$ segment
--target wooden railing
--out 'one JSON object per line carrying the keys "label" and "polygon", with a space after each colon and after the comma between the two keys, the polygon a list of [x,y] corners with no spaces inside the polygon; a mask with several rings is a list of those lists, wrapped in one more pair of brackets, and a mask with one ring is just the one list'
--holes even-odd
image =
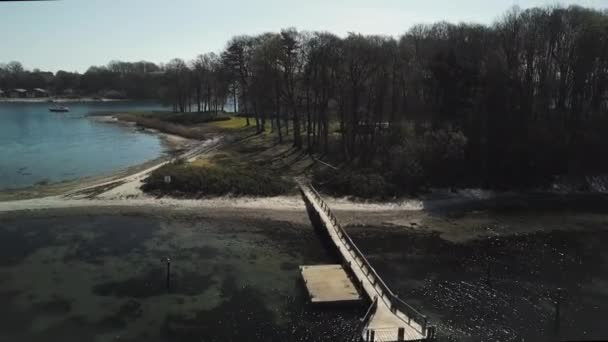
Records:
{"label": "wooden railing", "polygon": [[360,327],[356,333],[357,333],[357,341],[361,341],[361,337],[360,333],[365,331],[365,329],[371,319],[377,308],[378,301],[378,297],[374,297],[371,304],[363,318],[362,317]]}
{"label": "wooden railing", "polygon": [[[399,318],[415,330],[428,337],[428,335],[434,335],[434,327],[429,327],[428,318],[406,303],[395,294],[389,288],[355,244],[340,224],[335,216],[320,195],[312,185],[307,185],[298,180],[301,190],[309,189],[311,193],[321,208],[330,220],[338,236],[344,243],[347,247],[348,251],[357,263],[370,283],[374,286],[380,297]],[[406,317],[399,317],[398,311],[404,313]]]}

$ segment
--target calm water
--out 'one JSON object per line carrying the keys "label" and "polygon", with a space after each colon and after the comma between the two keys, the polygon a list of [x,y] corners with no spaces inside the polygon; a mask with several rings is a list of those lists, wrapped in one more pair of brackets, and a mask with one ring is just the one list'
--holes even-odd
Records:
{"label": "calm water", "polygon": [[56,182],[107,173],[122,168],[139,164],[157,157],[163,152],[163,147],[157,136],[139,132],[119,125],[95,122],[85,117],[92,112],[137,111],[162,109],[158,104],[147,102],[116,102],[112,103],[69,103],[70,113],[52,113],[48,111],[49,103],[0,103],[0,189],[15,188],[30,186],[40,182]]}

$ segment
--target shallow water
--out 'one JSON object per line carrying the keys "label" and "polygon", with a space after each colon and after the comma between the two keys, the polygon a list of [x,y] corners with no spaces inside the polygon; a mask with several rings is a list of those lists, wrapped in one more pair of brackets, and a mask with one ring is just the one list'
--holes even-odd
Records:
{"label": "shallow water", "polygon": [[70,113],[52,113],[48,111],[49,103],[0,103],[0,189],[15,188],[30,186],[40,182],[56,182],[84,177],[104,174],[123,168],[139,164],[157,157],[163,153],[163,147],[158,137],[118,125],[96,122],[85,117],[88,113],[101,112],[159,110],[161,106],[153,102],[108,102],[106,103],[66,103],[70,108]]}
{"label": "shallow water", "polygon": [[[208,218],[201,214],[173,211],[155,214],[86,214],[73,209],[71,213],[54,211],[0,216],[0,299],[4,306],[0,313],[0,340],[49,341],[104,341],[110,340],[149,341],[346,341],[355,336],[366,307],[331,309],[312,308],[307,302],[298,271],[298,265],[336,263],[336,258],[309,225],[261,219],[237,218]],[[577,210],[567,211],[494,211],[484,210],[444,216],[444,222],[433,217],[432,223],[438,231],[480,229],[486,234],[471,234],[468,239],[447,240],[444,235],[428,228],[427,216],[423,215],[417,228],[393,226],[347,226],[347,230],[380,274],[400,297],[429,316],[431,323],[437,326],[440,341],[517,341],[604,340],[608,337],[608,328],[604,323],[608,308],[608,213]],[[170,288],[166,284],[166,257],[172,259]],[[561,288],[559,319],[556,319],[557,288]]]}
{"label": "shallow water", "polygon": [[[439,221],[433,219],[433,224],[443,231],[473,229],[485,230],[484,236],[450,241],[435,232],[398,228],[390,230],[376,227],[353,227],[349,229],[352,237],[386,281],[400,297],[430,316],[430,320],[437,325],[440,341],[514,341],[607,340],[608,334],[605,319],[608,315],[608,251],[605,247],[608,242],[608,214],[584,211],[500,211],[465,213],[444,222],[445,227],[438,227]],[[559,300],[559,317],[555,312]]]}
{"label": "shallow water", "polygon": [[[182,216],[163,218],[136,216],[70,216],[0,219],[0,295],[3,305],[0,315],[0,341],[106,341],[111,340],[134,341],[335,341],[354,332],[364,308],[344,310],[320,310],[312,308],[307,304],[298,271],[298,265],[333,262],[310,227],[281,222],[252,220],[213,220],[202,217],[190,218]],[[171,257],[171,284],[169,290],[166,285],[166,257]]]}

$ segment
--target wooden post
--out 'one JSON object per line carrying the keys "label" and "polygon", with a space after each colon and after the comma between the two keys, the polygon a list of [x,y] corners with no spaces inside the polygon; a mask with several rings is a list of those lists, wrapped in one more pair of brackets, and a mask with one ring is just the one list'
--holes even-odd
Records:
{"label": "wooden post", "polygon": [[436,332],[435,327],[428,327],[427,330],[427,340],[432,340],[434,341],[436,337]]}
{"label": "wooden post", "polygon": [[405,332],[403,327],[399,327],[401,328],[398,328],[398,341],[404,341],[405,339]]}
{"label": "wooden post", "polygon": [[488,286],[488,287],[492,287],[491,278],[491,261],[492,260],[488,259],[487,270],[486,278],[486,282]]}
{"label": "wooden post", "polygon": [[375,338],[375,331],[373,330],[371,330],[370,339],[369,341],[372,342],[374,342]]}
{"label": "wooden post", "polygon": [[558,288],[556,293],[555,304],[555,319],[554,317],[555,331],[557,333],[559,333],[560,327],[560,320],[561,322],[560,313],[560,308],[562,296],[562,289]]}
{"label": "wooden post", "polygon": [[171,289],[170,288],[171,278],[170,268],[171,270],[171,259],[169,258],[166,259],[167,264],[166,283],[167,290]]}

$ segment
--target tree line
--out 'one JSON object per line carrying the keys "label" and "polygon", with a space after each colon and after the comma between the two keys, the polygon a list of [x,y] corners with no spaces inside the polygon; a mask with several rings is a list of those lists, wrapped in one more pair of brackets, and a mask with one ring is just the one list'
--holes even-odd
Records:
{"label": "tree line", "polygon": [[15,61],[0,65],[0,89],[7,91],[18,88],[28,89],[41,88],[47,90],[53,95],[60,96],[64,95],[85,96],[106,96],[137,99],[158,99],[167,89],[163,74],[163,66],[144,61],[138,62],[131,62],[113,61],[104,66],[92,66],[83,74],[61,70],[54,73],[38,69],[26,70],[20,62]]}
{"label": "tree line", "polygon": [[253,36],[236,36],[229,41],[225,50],[209,59],[212,63],[191,63],[188,87],[178,81],[181,70],[188,70],[188,65],[178,60],[170,63],[175,72],[175,91],[186,104],[193,96],[199,103],[201,91],[216,97],[219,104],[231,96],[238,99],[239,111],[250,118],[260,133],[270,125],[279,142],[289,136],[295,147],[311,153],[319,153],[338,163],[376,175],[362,180],[372,185],[411,189],[420,184],[441,185],[462,183],[493,186],[532,185],[547,181],[556,175],[576,176],[607,173],[608,162],[599,155],[608,148],[608,12],[576,6],[525,9],[513,8],[492,25],[438,23],[415,26],[399,37],[350,34],[343,38],[327,32],[299,32],[293,29]]}

